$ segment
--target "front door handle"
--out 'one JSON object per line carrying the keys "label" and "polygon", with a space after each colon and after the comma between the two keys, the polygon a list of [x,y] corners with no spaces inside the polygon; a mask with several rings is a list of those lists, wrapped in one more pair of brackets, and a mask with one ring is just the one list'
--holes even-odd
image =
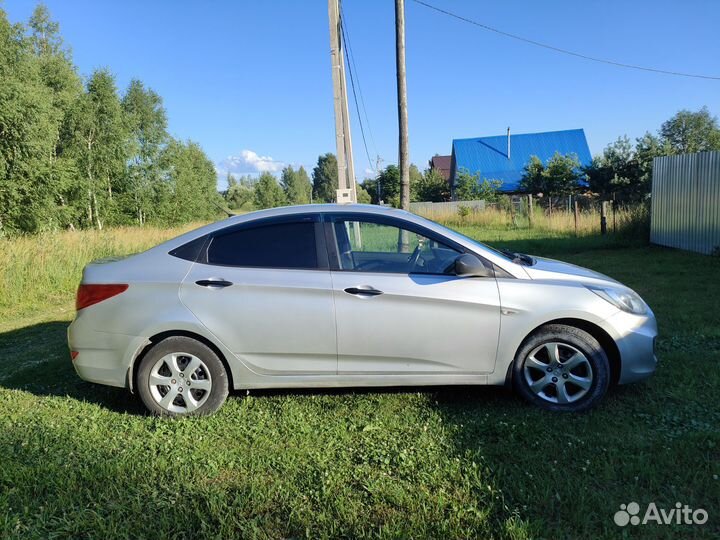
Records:
{"label": "front door handle", "polygon": [[383,294],[383,291],[378,290],[371,287],[351,287],[343,290],[347,293],[355,295],[376,296]]}
{"label": "front door handle", "polygon": [[196,284],[201,286],[213,288],[222,288],[227,287],[233,285],[233,283],[229,281],[222,279],[205,279],[196,281]]}

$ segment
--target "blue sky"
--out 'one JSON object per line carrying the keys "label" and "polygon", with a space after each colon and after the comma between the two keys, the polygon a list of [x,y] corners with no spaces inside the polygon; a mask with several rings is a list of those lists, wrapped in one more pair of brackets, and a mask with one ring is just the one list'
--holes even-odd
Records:
{"label": "blue sky", "polygon": [[[238,174],[277,169],[286,163],[311,169],[319,154],[335,150],[326,0],[282,1],[138,1],[45,0],[84,76],[97,67],[110,67],[123,90],[132,78],[139,78],[163,96],[173,136],[198,141],[221,170],[231,169]],[[697,109],[706,104],[715,115],[720,114],[720,82],[665,76],[598,64],[520,43],[452,19],[406,0],[408,94],[411,159],[423,169],[431,155],[449,153],[452,138],[503,134],[508,126],[516,133],[584,127],[593,155],[620,135],[639,136],[683,108]],[[426,0],[438,6],[497,28],[584,54],[659,68],[720,76],[720,42],[717,38],[720,3],[714,0],[654,1],[503,0],[495,2]],[[343,0],[346,22],[369,120],[368,146],[373,161],[378,153],[386,164],[397,161],[397,124],[394,53],[394,2],[390,0]],[[357,177],[370,174],[355,111],[351,111]],[[27,20],[36,2],[25,0],[5,0],[1,4],[13,22]]]}

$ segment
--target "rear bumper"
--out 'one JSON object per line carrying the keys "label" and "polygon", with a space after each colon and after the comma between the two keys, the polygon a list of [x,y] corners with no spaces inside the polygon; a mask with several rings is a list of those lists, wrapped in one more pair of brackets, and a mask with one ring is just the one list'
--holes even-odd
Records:
{"label": "rear bumper", "polygon": [[621,361],[619,384],[633,383],[650,377],[655,371],[657,366],[657,359],[655,355],[655,343],[657,335],[657,327],[654,315],[650,312],[643,316],[634,315],[623,312],[619,312],[605,321],[612,329],[611,333],[618,347]]}
{"label": "rear bumper", "polygon": [[68,342],[70,350],[79,353],[72,361],[75,369],[80,378],[90,382],[119,387],[129,387],[128,374],[132,359],[135,355],[147,342],[147,338],[106,332],[97,331],[87,327],[76,319],[68,326]]}

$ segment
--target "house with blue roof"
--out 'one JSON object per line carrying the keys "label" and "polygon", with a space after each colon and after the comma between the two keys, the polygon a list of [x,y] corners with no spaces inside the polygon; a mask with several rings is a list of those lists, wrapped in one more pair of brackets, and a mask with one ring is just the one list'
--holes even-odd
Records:
{"label": "house with blue roof", "polygon": [[590,166],[592,159],[583,128],[577,129],[548,132],[511,135],[508,128],[508,134],[504,135],[453,140],[450,170],[451,193],[454,189],[455,181],[459,172],[464,170],[483,179],[503,181],[500,191],[507,193],[522,191],[519,185],[523,175],[524,168],[534,154],[545,163],[557,152],[561,154],[575,154],[582,166]]}

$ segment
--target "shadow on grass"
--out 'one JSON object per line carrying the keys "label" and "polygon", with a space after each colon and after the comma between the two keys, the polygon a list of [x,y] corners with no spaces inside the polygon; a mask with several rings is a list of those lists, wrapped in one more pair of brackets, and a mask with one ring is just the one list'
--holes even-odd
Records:
{"label": "shadow on grass", "polygon": [[67,344],[67,321],[52,321],[19,328],[0,334],[0,358],[3,358],[4,368],[0,378],[0,386],[5,388],[23,390],[39,396],[50,396],[67,397],[96,404],[116,412],[123,412],[135,414],[142,413],[144,409],[137,399],[125,389],[93,384],[80,379],[73,368]]}
{"label": "shadow on grass", "polygon": [[438,402],[452,401],[458,399],[462,396],[473,395],[472,399],[480,406],[498,401],[507,404],[520,399],[509,390],[500,386],[454,385],[452,386],[415,386],[349,387],[327,388],[311,388],[303,389],[299,388],[281,389],[256,389],[248,391],[239,391],[237,395],[250,395],[254,397],[307,396],[341,396],[383,394],[397,394],[418,393],[432,395]]}

